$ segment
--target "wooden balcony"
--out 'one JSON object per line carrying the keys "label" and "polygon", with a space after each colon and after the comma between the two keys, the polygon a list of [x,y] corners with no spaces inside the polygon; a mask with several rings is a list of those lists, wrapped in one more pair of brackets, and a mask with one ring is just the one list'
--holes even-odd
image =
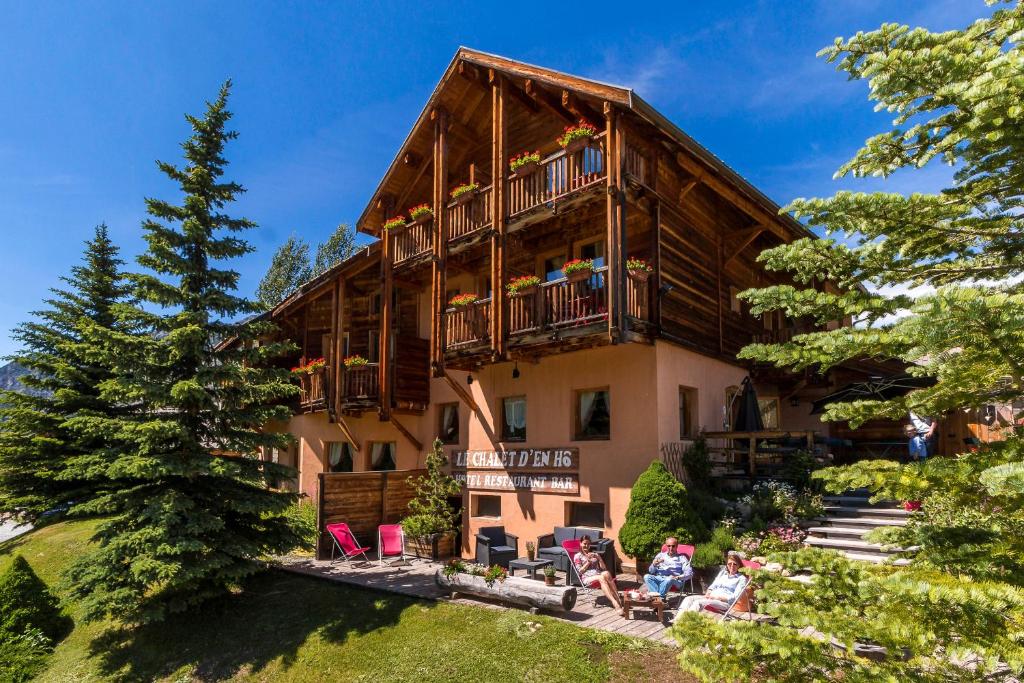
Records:
{"label": "wooden balcony", "polygon": [[565,277],[538,285],[534,292],[510,297],[509,332],[512,336],[543,332],[554,329],[583,327],[590,324],[607,320],[607,266],[595,270],[586,280],[571,282]]}
{"label": "wooden balcony", "polygon": [[493,197],[492,186],[487,186],[477,191],[473,198],[466,202],[461,204],[450,202],[446,209],[448,237],[449,245],[462,242],[468,243],[474,241],[474,237],[485,235],[487,229],[491,227],[493,219]]}
{"label": "wooden balcony", "polygon": [[577,152],[569,153],[563,150],[549,156],[541,161],[540,169],[530,175],[510,178],[507,185],[507,204],[510,229],[528,223],[527,215],[540,207],[552,210],[586,194],[588,190],[599,189],[604,182],[606,173],[604,143],[606,134],[602,133],[594,137],[595,143]]}
{"label": "wooden balcony", "polygon": [[394,265],[399,265],[417,258],[431,253],[433,246],[433,237],[434,225],[432,220],[425,223],[413,224],[398,229],[393,238]]}
{"label": "wooden balcony", "polygon": [[326,373],[324,370],[310,374],[304,374],[299,377],[300,389],[300,407],[303,412],[313,412],[317,410],[322,410],[326,408],[325,382]]}
{"label": "wooden balcony", "polygon": [[367,363],[367,364],[343,369],[341,405],[345,408],[364,407],[376,405],[380,399],[379,384],[379,367],[377,363]]}
{"label": "wooden balcony", "polygon": [[443,337],[445,342],[444,347],[446,351],[470,348],[489,343],[490,336],[489,331],[491,319],[491,298],[474,301],[471,305],[450,308],[445,311],[443,323]]}

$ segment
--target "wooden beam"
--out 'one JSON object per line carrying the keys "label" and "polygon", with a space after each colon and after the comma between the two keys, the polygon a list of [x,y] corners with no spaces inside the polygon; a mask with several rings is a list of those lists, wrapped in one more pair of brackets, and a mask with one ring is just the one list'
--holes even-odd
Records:
{"label": "wooden beam", "polygon": [[741,232],[736,235],[737,241],[734,246],[730,245],[727,249],[729,253],[728,257],[724,259],[723,267],[727,265],[756,240],[759,236],[770,229],[764,224],[758,224]]}
{"label": "wooden beam", "polygon": [[394,415],[390,415],[390,421],[396,428],[419,452],[423,452],[423,444],[417,439],[398,421]]}
{"label": "wooden beam", "polygon": [[529,79],[525,81],[525,93],[530,100],[542,106],[563,120],[568,123],[574,123],[576,120],[570,112],[563,108],[559,99],[542,88],[536,85],[533,80]]}
{"label": "wooden beam", "polygon": [[466,80],[474,84],[486,88],[487,86],[480,70],[475,66],[464,61],[460,61],[457,67],[457,73]]}
{"label": "wooden beam", "polygon": [[412,151],[408,151],[403,157],[403,163],[408,166],[413,167],[419,167],[423,160],[421,156],[417,153]]}
{"label": "wooden beam", "polygon": [[505,287],[506,250],[505,217],[505,186],[507,130],[507,103],[506,94],[508,90],[507,79],[499,75],[492,83],[492,168],[494,176],[492,186],[492,199],[493,233],[491,239],[491,273],[492,295],[491,336],[492,358],[501,359],[506,351],[506,326],[507,295]]}
{"label": "wooden beam", "polygon": [[[381,420],[387,420],[390,414],[391,404],[391,393],[393,369],[394,364],[390,354],[393,311],[392,301],[393,295],[393,252],[394,236],[386,232],[382,237],[381,274],[382,286],[378,360],[379,358],[378,374],[380,405],[379,413]],[[395,207],[390,205],[389,209],[393,212]]]}
{"label": "wooden beam", "polygon": [[342,414],[340,412],[336,418],[336,423],[344,436],[357,452],[361,452],[362,448],[360,442],[355,437],[350,427],[345,420]]}
{"label": "wooden beam", "polygon": [[[531,113],[538,113],[540,108],[537,102],[526,92],[507,79],[503,79],[506,83],[506,94],[512,97]],[[492,69],[489,73],[489,78],[492,88],[497,79],[497,75]]]}
{"label": "wooden beam", "polygon": [[619,233],[617,227],[618,209],[617,204],[618,200],[617,153],[615,148],[616,138],[615,134],[616,122],[615,112],[610,103],[605,103],[604,112],[606,134],[604,140],[605,145],[606,175],[606,255],[609,265],[606,278],[608,317],[608,340],[614,343],[617,339],[619,331],[617,324],[618,318],[616,307],[617,275],[617,261],[616,257]]}
{"label": "wooden beam", "polygon": [[594,124],[602,118],[600,114],[587,104],[579,99],[575,94],[567,90],[563,90],[561,96],[561,102],[562,106],[577,118],[582,119]]}
{"label": "wooden beam", "polygon": [[700,179],[692,179],[684,184],[681,188],[678,196],[677,203],[682,206],[687,195],[700,184]]}
{"label": "wooden beam", "polygon": [[480,409],[469,392],[446,371],[442,371],[442,376],[446,381],[462,402],[466,404],[474,413],[479,413]]}

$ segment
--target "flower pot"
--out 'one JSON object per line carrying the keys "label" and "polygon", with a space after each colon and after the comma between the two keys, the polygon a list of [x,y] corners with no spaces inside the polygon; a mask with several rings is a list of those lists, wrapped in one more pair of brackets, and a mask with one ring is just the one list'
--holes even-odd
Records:
{"label": "flower pot", "polygon": [[425,224],[431,221],[433,217],[433,213],[427,213],[422,215],[417,218],[413,219],[413,224]]}
{"label": "flower pot", "polygon": [[582,282],[588,280],[593,276],[593,269],[582,269],[566,275],[567,281],[570,283]]}
{"label": "flower pot", "polygon": [[551,576],[545,575],[544,578],[544,582],[546,586],[554,586],[555,584],[556,577],[555,576]]}
{"label": "flower pot", "polygon": [[470,190],[472,191],[465,192],[461,194],[453,200],[456,206],[461,206],[467,204],[472,201],[477,194],[478,190]]}
{"label": "flower pot", "polygon": [[535,553],[533,552],[527,551],[527,559],[530,561],[534,561],[535,557]]}
{"label": "flower pot", "polygon": [[564,147],[566,154],[572,154],[580,151],[588,147],[592,144],[593,138],[591,137],[587,137],[583,138],[578,138],[571,141]]}
{"label": "flower pot", "polygon": [[454,535],[438,534],[433,534],[424,538],[405,537],[406,555],[437,561],[442,561],[454,557]]}
{"label": "flower pot", "polygon": [[646,282],[649,280],[651,273],[650,271],[638,270],[630,270],[626,272],[630,278],[638,282]]}
{"label": "flower pot", "polygon": [[511,297],[516,298],[522,298],[531,295],[535,294],[537,290],[537,285],[532,285],[530,286],[521,288],[515,292],[510,294]]}
{"label": "flower pot", "polygon": [[526,178],[535,174],[541,167],[540,163],[531,161],[520,166],[515,170],[514,175],[515,178]]}

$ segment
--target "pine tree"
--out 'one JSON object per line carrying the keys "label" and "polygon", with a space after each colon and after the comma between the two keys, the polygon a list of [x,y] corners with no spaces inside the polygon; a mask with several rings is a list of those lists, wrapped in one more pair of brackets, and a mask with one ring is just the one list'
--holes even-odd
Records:
{"label": "pine tree", "polygon": [[[251,457],[263,447],[283,446],[288,437],[260,431],[267,421],[286,418],[289,410],[280,401],[296,393],[286,371],[269,368],[268,359],[284,350],[278,345],[255,342],[271,330],[267,323],[242,326],[234,321],[256,307],[235,294],[239,273],[217,265],[252,250],[237,234],[254,226],[250,220],[230,217],[224,210],[244,189],[224,179],[224,145],[238,134],[225,128],[231,115],[226,108],[230,85],[227,81],[202,117],[186,116],[193,133],[183,144],[185,167],[158,162],[159,169],[181,187],[182,204],[147,198],[148,219],[142,224],[148,249],[137,261],[152,272],[133,277],[143,305],[123,313],[143,331],[109,331],[93,325],[89,336],[103,361],[115,370],[115,377],[101,385],[103,397],[130,408],[131,413],[118,419],[83,420],[83,426],[103,434],[113,446],[90,460],[79,460],[81,470],[110,482],[112,489],[82,509],[108,516],[96,532],[97,548],[80,558],[69,571],[72,592],[80,601],[87,619],[110,615],[127,622],[155,621],[223,593],[257,570],[259,557],[295,546],[298,540],[283,514],[295,496],[271,490],[269,480],[290,475],[290,470]],[[238,344],[218,344],[234,336]]]}
{"label": "pine tree", "polygon": [[256,298],[263,309],[270,310],[283,300],[303,283],[313,276],[310,264],[309,245],[303,240],[292,235],[275,253],[270,266],[257,287]]}
{"label": "pine tree", "polygon": [[460,484],[443,470],[448,461],[443,452],[443,443],[436,438],[426,458],[426,475],[414,479],[411,483],[417,494],[409,503],[408,507],[410,514],[402,520],[403,529],[410,538],[425,539],[434,534],[447,534],[454,533],[459,524],[459,515],[448,502],[451,497],[459,495],[461,488]]}
{"label": "pine tree", "polygon": [[355,253],[356,248],[354,231],[346,224],[339,224],[330,237],[323,243],[318,246],[312,270],[312,276],[317,276],[325,272],[336,264],[347,259]]}
{"label": "pine tree", "polygon": [[117,329],[116,308],[129,294],[116,247],[110,240],[106,225],[96,226],[93,238],[87,241],[82,264],[73,267],[69,276],[61,278],[67,288],[51,290],[53,296],[45,301],[47,308],[34,313],[35,320],[18,326],[13,335],[24,347],[13,359],[31,372],[20,379],[29,392],[4,392],[0,397],[0,509],[18,511],[29,521],[37,521],[41,513],[88,499],[95,493],[95,483],[68,474],[68,460],[104,446],[99,435],[75,429],[75,415],[114,416],[120,409],[100,394],[99,385],[111,377],[111,370],[90,360],[83,329],[87,323],[103,329]]}

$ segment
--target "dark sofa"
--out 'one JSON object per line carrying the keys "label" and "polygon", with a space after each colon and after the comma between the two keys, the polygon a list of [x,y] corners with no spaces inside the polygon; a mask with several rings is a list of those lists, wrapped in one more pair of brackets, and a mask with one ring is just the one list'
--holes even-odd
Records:
{"label": "dark sofa", "polygon": [[555,526],[553,533],[544,535],[538,538],[537,545],[537,559],[550,559],[557,570],[565,572],[568,570],[568,558],[561,545],[564,540],[577,540],[586,535],[591,538],[594,551],[598,553],[604,561],[606,566],[614,575],[616,571],[614,541],[603,537],[603,531],[599,529],[583,527],[567,527]]}

